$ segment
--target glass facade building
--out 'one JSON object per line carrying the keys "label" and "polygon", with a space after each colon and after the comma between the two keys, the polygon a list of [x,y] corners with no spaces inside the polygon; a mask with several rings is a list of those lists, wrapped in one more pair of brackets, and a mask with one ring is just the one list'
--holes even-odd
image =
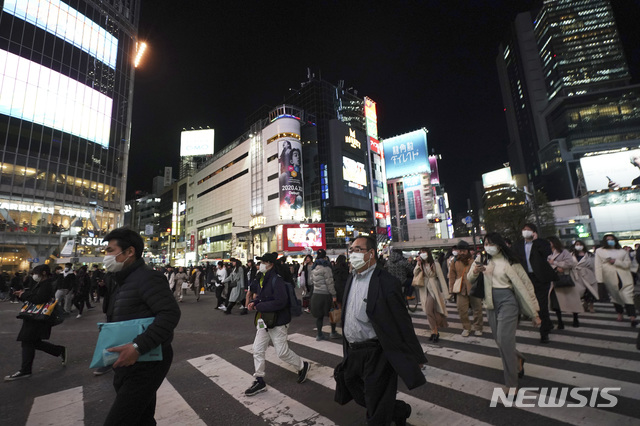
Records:
{"label": "glass facade building", "polygon": [[[139,1],[135,0],[4,0],[0,16],[0,243],[1,268],[6,270],[25,269],[25,261],[38,259],[41,263],[52,254],[69,238],[78,236],[99,237],[121,224],[129,149],[134,68],[133,61],[136,53]],[[93,253],[93,249],[76,248],[76,255]],[[3,253],[10,253],[11,263],[6,263]]]}

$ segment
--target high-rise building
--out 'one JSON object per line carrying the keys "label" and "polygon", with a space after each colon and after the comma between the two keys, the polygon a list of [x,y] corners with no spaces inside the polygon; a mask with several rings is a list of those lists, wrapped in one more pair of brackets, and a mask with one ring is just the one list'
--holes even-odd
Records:
{"label": "high-rise building", "polygon": [[[0,264],[1,269],[27,269],[30,262],[42,263],[71,237],[99,237],[122,222],[130,138],[134,67],[136,50],[139,0],[4,0],[0,14],[0,253],[10,253],[14,261]],[[92,247],[75,247],[76,256],[95,254]]]}
{"label": "high-rise building", "polygon": [[500,45],[497,64],[509,134],[509,161],[514,174],[525,174],[537,189],[543,189],[551,200],[568,199],[585,192],[580,164],[580,158],[601,152],[627,150],[640,145],[640,134],[637,130],[640,123],[640,85],[629,85],[630,76],[609,0],[545,0],[540,11],[535,14],[527,12],[517,16],[504,42]]}

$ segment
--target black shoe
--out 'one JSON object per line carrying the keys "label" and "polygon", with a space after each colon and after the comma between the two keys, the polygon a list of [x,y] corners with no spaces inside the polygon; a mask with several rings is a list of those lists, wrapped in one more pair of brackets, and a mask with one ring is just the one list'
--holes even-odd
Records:
{"label": "black shoe", "polygon": [[303,368],[298,372],[298,376],[297,383],[302,383],[306,380],[307,376],[307,374],[310,368],[310,364],[306,361],[304,361],[303,364]]}
{"label": "black shoe", "polygon": [[559,330],[561,330],[565,328],[564,325],[564,323],[563,322],[559,322],[557,328]]}
{"label": "black shoe", "polygon": [[540,343],[542,343],[546,344],[550,342],[548,335],[542,335],[540,339]]}
{"label": "black shoe", "polygon": [[580,324],[579,325],[579,321],[576,317],[573,321],[572,327],[573,326],[575,328],[579,328]]}
{"label": "black shoe", "polygon": [[248,396],[252,396],[258,394],[258,393],[266,391],[266,383],[263,381],[255,380],[251,387],[246,390],[245,391],[245,395]]}
{"label": "black shoe", "polygon": [[240,315],[247,315],[248,313],[248,309],[244,308],[243,310],[242,308]]}
{"label": "black shoe", "polygon": [[430,338],[428,339],[431,341],[435,341],[436,335],[437,334],[431,334]]}
{"label": "black shoe", "polygon": [[631,327],[635,328],[639,323],[639,321],[637,320],[632,320],[631,323]]}
{"label": "black shoe", "polygon": [[518,373],[518,378],[523,378],[525,374],[524,366],[525,362],[525,360],[523,359],[521,359],[521,368],[519,372]]}
{"label": "black shoe", "polygon": [[68,358],[68,351],[67,347],[63,347],[63,350],[60,356],[62,359],[61,363],[62,363],[63,366],[66,366]]}
{"label": "black shoe", "polygon": [[20,371],[17,372],[11,375],[7,376],[4,377],[4,381],[12,381],[30,377],[31,375],[31,373],[23,373]]}
{"label": "black shoe", "polygon": [[226,315],[230,315],[231,313],[231,309],[228,309],[224,311],[225,316]]}
{"label": "black shoe", "polygon": [[100,376],[105,374],[111,371],[113,367],[109,366],[104,366],[106,367],[100,367],[93,371],[94,376]]}
{"label": "black shoe", "polygon": [[436,343],[439,342],[439,334],[438,332],[435,336],[433,341]]}
{"label": "black shoe", "polygon": [[[412,406],[406,403],[405,404],[405,409],[404,413],[400,415],[400,416],[393,419],[396,426],[406,426],[407,422],[407,420],[410,416],[412,411],[411,407]],[[399,401],[395,403],[397,404]]]}

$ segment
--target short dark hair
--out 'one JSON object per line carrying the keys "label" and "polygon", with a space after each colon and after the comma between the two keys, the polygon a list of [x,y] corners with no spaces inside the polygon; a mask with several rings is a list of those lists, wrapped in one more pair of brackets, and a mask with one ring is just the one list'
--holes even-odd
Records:
{"label": "short dark hair", "polygon": [[65,267],[70,268],[74,267],[73,266],[73,264],[68,262],[69,263],[65,263]]}
{"label": "short dark hair", "polygon": [[45,264],[41,264],[36,266],[33,268],[33,273],[36,274],[40,274],[43,272],[44,272],[48,275],[46,276],[51,276],[51,271],[49,265]]}
{"label": "short dark hair", "polygon": [[122,228],[117,228],[108,233],[102,240],[108,242],[112,240],[115,240],[120,249],[124,251],[130,247],[133,247],[135,251],[135,258],[137,259],[141,258],[144,248],[144,242],[141,236],[136,232],[126,227],[120,227]]}
{"label": "short dark hair", "polygon": [[537,226],[535,224],[531,223],[525,223],[522,228],[523,230],[526,226],[527,227],[533,231],[533,232],[537,233]]}
{"label": "short dark hair", "polygon": [[374,253],[377,259],[377,241],[372,237],[368,235],[359,235],[354,241],[358,239],[365,239],[366,241],[366,251],[374,249]]}

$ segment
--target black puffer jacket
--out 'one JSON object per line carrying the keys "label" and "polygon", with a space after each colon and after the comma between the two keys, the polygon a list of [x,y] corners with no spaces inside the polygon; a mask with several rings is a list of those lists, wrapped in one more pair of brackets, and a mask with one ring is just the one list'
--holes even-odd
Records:
{"label": "black puffer jacket", "polygon": [[108,298],[107,317],[108,322],[115,322],[143,318],[156,317],[147,330],[134,339],[142,354],[147,352],[161,344],[165,346],[170,344],[173,338],[173,332],[179,321],[181,313],[178,305],[171,291],[163,274],[146,266],[143,259],[139,259],[125,269],[112,275],[112,282],[109,288],[110,294]]}

